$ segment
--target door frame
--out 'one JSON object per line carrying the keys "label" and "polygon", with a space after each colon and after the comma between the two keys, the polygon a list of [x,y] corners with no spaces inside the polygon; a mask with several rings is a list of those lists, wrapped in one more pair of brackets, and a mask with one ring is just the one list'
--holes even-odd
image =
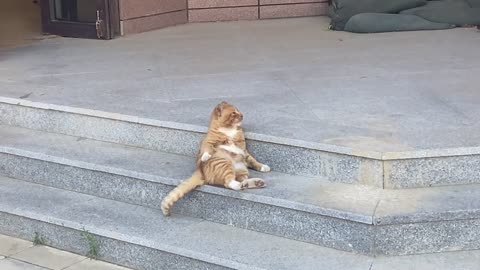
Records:
{"label": "door frame", "polygon": [[[50,0],[40,0],[42,24],[42,28],[43,32],[66,37],[84,38],[93,39],[98,39],[96,23],[82,23],[52,20],[52,17],[50,4]],[[120,34],[120,30],[119,9],[118,0],[96,0],[96,7],[99,14],[99,19],[103,21],[103,33],[100,39],[111,39]]]}

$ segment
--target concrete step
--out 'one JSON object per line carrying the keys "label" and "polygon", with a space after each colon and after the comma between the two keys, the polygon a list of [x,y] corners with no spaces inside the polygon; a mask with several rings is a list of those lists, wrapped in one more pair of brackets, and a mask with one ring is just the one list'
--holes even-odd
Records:
{"label": "concrete step", "polygon": [[[173,220],[177,214],[199,218],[214,222],[342,250],[371,255],[396,255],[476,249],[480,247],[480,199],[480,185],[469,185],[401,190],[387,190],[357,185],[333,183],[319,177],[305,177],[274,172],[266,174],[253,174],[265,178],[268,186],[264,189],[239,192],[211,186],[205,186],[190,194],[175,206]],[[193,171],[193,158],[189,157],[99,141],[8,126],[0,126],[0,174],[6,176],[50,186],[157,209],[163,196]]]}
{"label": "concrete step", "polygon": [[[332,182],[369,185],[382,188],[395,189],[480,183],[480,147],[424,150],[405,152],[381,152],[360,150],[353,148],[284,138],[252,133],[247,133],[248,148],[259,160],[270,165],[275,171],[304,176],[320,176]],[[32,102],[24,100],[0,97],[0,123],[33,129],[82,137],[189,156],[193,156],[197,151],[199,142],[207,128],[187,124],[175,123],[86,109]]]}
{"label": "concrete step", "polygon": [[[127,204],[11,179],[0,177],[0,232],[7,235],[32,240],[36,232],[47,245],[76,253],[87,254],[92,245],[98,248],[98,257],[103,260],[120,265],[139,269],[296,269],[300,265],[305,269],[318,269],[320,263],[327,269],[368,269],[371,263],[371,258],[325,248],[309,244],[214,223],[195,218],[180,216],[173,218],[164,218],[159,210]],[[90,241],[86,241],[86,235],[90,235]]]}
{"label": "concrete step", "polygon": [[191,217],[177,216],[173,219],[163,217],[159,210],[119,202],[8,178],[0,177],[0,233],[32,241],[36,234],[47,245],[84,255],[89,254],[94,255],[101,260],[136,269],[152,270],[163,269],[244,269],[252,270],[271,269],[333,270],[338,269],[365,270],[417,269],[456,270],[474,270],[480,264],[480,251],[444,253],[394,257],[371,257],[358,255],[274,236],[214,223]]}

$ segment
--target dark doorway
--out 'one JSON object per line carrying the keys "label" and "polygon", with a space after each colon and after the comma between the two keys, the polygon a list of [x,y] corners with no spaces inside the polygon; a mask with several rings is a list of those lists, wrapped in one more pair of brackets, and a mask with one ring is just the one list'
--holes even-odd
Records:
{"label": "dark doorway", "polygon": [[118,4],[118,0],[41,0],[42,18],[42,28],[44,32],[67,37],[89,38],[98,39],[111,39],[119,33]]}

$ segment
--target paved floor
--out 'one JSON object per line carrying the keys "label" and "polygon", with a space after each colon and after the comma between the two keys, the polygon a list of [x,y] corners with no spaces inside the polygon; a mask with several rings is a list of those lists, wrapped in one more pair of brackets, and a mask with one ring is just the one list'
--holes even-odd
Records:
{"label": "paved floor", "polygon": [[0,269],[3,270],[129,270],[126,268],[103,262],[89,259],[83,256],[44,246],[34,246],[32,242],[27,241],[2,235],[0,235]]}
{"label": "paved floor", "polygon": [[28,47],[0,51],[0,95],[50,103],[94,109],[205,126],[210,110],[221,99],[231,100],[246,113],[245,127],[253,132],[287,138],[352,147],[364,150],[391,151],[480,146],[480,49],[480,32],[473,28],[438,31],[391,33],[364,35],[327,31],[328,20],[324,17],[246,22],[210,23],[184,25],[108,41],[57,38],[40,42]]}

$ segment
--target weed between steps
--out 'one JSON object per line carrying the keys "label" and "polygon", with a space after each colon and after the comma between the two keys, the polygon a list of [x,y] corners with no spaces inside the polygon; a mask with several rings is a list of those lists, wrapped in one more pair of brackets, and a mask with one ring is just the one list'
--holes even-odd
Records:
{"label": "weed between steps", "polygon": [[34,235],[33,243],[35,246],[40,245],[45,245],[45,241],[46,242],[44,238],[40,236],[38,232],[35,232]]}
{"label": "weed between steps", "polygon": [[83,229],[83,231],[82,235],[87,242],[89,250],[88,251],[86,255],[88,258],[93,259],[97,259],[98,257],[99,247],[99,243],[96,237],[85,229]]}

